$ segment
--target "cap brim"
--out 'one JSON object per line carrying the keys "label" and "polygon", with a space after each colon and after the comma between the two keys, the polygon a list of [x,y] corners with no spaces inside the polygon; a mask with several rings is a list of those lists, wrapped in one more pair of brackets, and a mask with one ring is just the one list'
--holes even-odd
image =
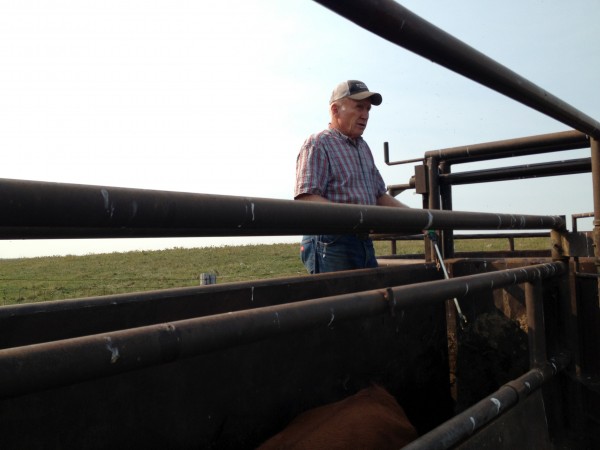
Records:
{"label": "cap brim", "polygon": [[371,104],[377,106],[381,104],[382,102],[382,96],[378,93],[371,92],[367,91],[363,92],[362,92],[348,96],[348,98],[350,98],[356,100],[363,100],[369,98],[371,99]]}

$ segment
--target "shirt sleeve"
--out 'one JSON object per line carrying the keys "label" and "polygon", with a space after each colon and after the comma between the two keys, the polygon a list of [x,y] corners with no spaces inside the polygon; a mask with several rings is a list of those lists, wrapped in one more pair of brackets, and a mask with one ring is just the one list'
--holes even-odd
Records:
{"label": "shirt sleeve", "polygon": [[314,137],[310,137],[304,143],[297,157],[296,170],[296,181],[294,195],[295,198],[303,194],[311,194],[326,197],[329,172],[329,163],[326,152]]}
{"label": "shirt sleeve", "polygon": [[370,161],[372,168],[372,185],[374,190],[375,198],[376,199],[387,192],[387,187],[383,179],[383,178],[375,164],[372,152],[367,144],[363,141],[366,148],[366,153]]}
{"label": "shirt sleeve", "polygon": [[375,166],[374,172],[375,170],[374,176],[375,174],[376,188],[376,198],[380,198],[379,197],[387,192],[387,188],[382,176],[381,175],[378,169]]}

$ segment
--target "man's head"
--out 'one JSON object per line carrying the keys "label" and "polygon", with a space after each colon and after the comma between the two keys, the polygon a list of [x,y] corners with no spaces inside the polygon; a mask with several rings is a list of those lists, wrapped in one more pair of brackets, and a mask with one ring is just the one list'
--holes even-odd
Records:
{"label": "man's head", "polygon": [[380,105],[382,101],[381,94],[370,92],[365,84],[359,81],[354,80],[350,80],[341,83],[334,89],[330,101],[331,126],[347,136],[353,139],[357,138],[363,134],[366,128],[369,117],[369,112],[372,105]]}

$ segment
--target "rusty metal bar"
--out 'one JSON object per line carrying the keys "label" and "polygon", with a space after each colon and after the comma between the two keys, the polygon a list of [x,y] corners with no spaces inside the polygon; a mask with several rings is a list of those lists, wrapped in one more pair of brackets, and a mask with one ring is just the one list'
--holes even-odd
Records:
{"label": "rusty metal bar", "polygon": [[565,354],[559,354],[548,361],[533,369],[516,379],[506,384],[492,394],[433,430],[420,437],[403,448],[405,450],[439,450],[448,449],[463,441],[487,424],[499,417],[538,389],[567,367],[570,360],[569,356]]}
{"label": "rusty metal bar", "polygon": [[256,341],[285,333],[329,326],[336,322],[383,314],[412,305],[430,304],[444,301],[450,297],[461,297],[465,295],[562,275],[566,269],[565,263],[555,262],[495,272],[473,275],[457,278],[341,295],[202,317],[100,334],[0,350],[0,397],[16,396],[31,392],[121,373]]}
{"label": "rusty metal bar", "polygon": [[[573,235],[576,235],[578,232],[578,220],[584,218],[594,217],[594,213],[593,212],[589,213],[583,213],[575,214],[571,215],[572,231]],[[575,275],[579,274],[580,268],[579,256],[574,256],[573,258],[575,266]]]}
{"label": "rusty metal bar", "polygon": [[542,288],[541,280],[535,280],[530,282],[525,283],[525,296],[527,319],[529,348],[530,368],[540,367],[543,362],[547,360],[543,305]]}
{"label": "rusty metal bar", "polygon": [[414,182],[410,183],[402,184],[387,185],[387,193],[394,197],[398,195],[407,190],[416,188]]}
{"label": "rusty metal bar", "polygon": [[[439,168],[440,170],[438,182],[440,183],[440,191],[441,210],[453,210],[452,185],[442,182],[443,178],[451,175],[451,165],[446,163],[445,161],[441,161]],[[443,250],[444,258],[454,258],[454,234],[453,230],[443,230],[441,233],[441,239]]]}
{"label": "rusty metal bar", "polygon": [[582,213],[574,214],[573,213],[572,218],[576,219],[593,217],[595,213],[591,212],[587,212],[589,213]]}
{"label": "rusty metal bar", "polygon": [[[585,134],[578,131],[560,132],[491,142],[434,150],[426,151],[424,157],[435,156],[451,164],[456,164],[530,155],[587,148],[590,144],[589,137]],[[422,159],[386,162],[389,165],[395,165],[411,163],[424,160]]]}
{"label": "rusty metal bar", "polygon": [[584,173],[590,172],[591,168],[591,162],[590,158],[583,158],[579,159],[566,160],[547,163],[531,164],[501,168],[479,170],[456,173],[440,174],[439,181],[441,185],[458,185],[489,182],[543,177]]}
{"label": "rusty metal bar", "polygon": [[589,212],[591,213],[583,213],[575,214],[571,215],[572,221],[572,232],[574,232],[574,233],[578,231],[578,228],[577,223],[578,219],[594,217],[594,212]]}
{"label": "rusty metal bar", "polygon": [[[427,178],[428,186],[427,191],[428,207],[432,210],[441,210],[440,186],[439,181],[439,159],[434,156],[426,159],[425,162],[427,173]],[[429,239],[425,239],[424,253],[427,261],[433,261],[436,259],[434,248]],[[425,230],[430,228],[428,226]]]}
{"label": "rusty metal bar", "polygon": [[[593,221],[593,233],[594,249],[596,270],[600,275],[600,142],[597,138],[591,140],[591,151],[592,171],[593,193],[594,220]],[[600,278],[599,280],[598,289],[600,294]],[[598,304],[600,305],[600,299]]]}
{"label": "rusty metal bar", "polygon": [[289,303],[310,299],[325,295],[329,296],[435,280],[442,278],[434,264],[415,263],[408,266],[393,266],[320,274],[308,277],[304,276],[249,281],[142,292],[48,302],[8,305],[0,308],[0,348],[17,347],[50,341],[63,340],[85,335],[104,333],[113,330],[134,328],[155,324],[274,305],[282,302]]}
{"label": "rusty metal bar", "polygon": [[554,261],[560,260],[564,261],[569,259],[565,248],[563,245],[564,240],[563,237],[566,233],[565,231],[552,230],[550,235],[551,245],[551,256]]}
{"label": "rusty metal bar", "polygon": [[600,279],[600,274],[596,273],[588,273],[576,272],[575,275],[576,277],[581,278],[596,279]]}
{"label": "rusty metal bar", "polygon": [[389,159],[389,144],[388,142],[384,142],[384,161],[388,166],[402,164],[418,162],[423,162],[423,158],[416,158],[408,160],[396,162],[390,162]]}
{"label": "rusty metal bar", "polygon": [[342,2],[335,0],[314,0],[351,21],[385,39],[511,98],[595,138],[600,140],[600,123],[526,79],[418,16],[392,0],[380,0],[376,2],[368,0],[347,0]]}
{"label": "rusty metal bar", "polygon": [[[504,233],[482,234],[458,234],[454,236],[454,240],[466,240],[489,239],[503,239],[526,238],[535,238],[542,237],[549,238],[551,235],[547,232],[532,232],[530,233]],[[371,237],[375,240],[384,240],[393,239],[402,241],[405,240],[423,240],[424,236],[422,234],[410,235],[403,235],[383,234],[381,235],[374,235]]]}
{"label": "rusty metal bar", "polygon": [[515,229],[565,229],[565,221],[560,216],[544,216],[426,210],[357,205],[328,204],[283,200],[145,190],[17,180],[0,180],[0,239],[24,239],[144,237],[293,235],[307,234],[420,232],[425,229],[490,230]]}
{"label": "rusty metal bar", "polygon": [[590,141],[588,136],[578,131],[561,132],[483,143],[429,151],[425,153],[425,157],[434,156],[453,164],[484,161],[488,160],[530,155],[586,148],[590,146]]}
{"label": "rusty metal bar", "polygon": [[440,193],[439,178],[440,173],[439,160],[437,157],[430,157],[426,159],[426,164],[428,176],[428,199],[429,209],[437,210],[441,209]]}

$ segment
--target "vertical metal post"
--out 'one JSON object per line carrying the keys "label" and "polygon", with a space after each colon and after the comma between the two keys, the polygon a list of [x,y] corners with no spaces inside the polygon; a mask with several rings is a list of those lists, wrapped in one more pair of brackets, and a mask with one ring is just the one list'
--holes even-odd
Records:
{"label": "vertical metal post", "polygon": [[[441,237],[443,252],[445,258],[454,258],[454,235],[453,230],[444,230]],[[452,210],[452,184],[445,184],[440,187],[441,205],[441,209],[446,210]],[[440,173],[445,174],[449,174],[451,171],[451,164],[446,161],[442,161],[440,165]]]}
{"label": "vertical metal post", "polygon": [[525,283],[525,296],[527,317],[529,350],[530,368],[534,368],[539,367],[545,363],[547,359],[546,352],[545,330],[541,280],[535,280],[530,282]]}
{"label": "vertical metal post", "polygon": [[[430,262],[434,260],[434,250],[429,239],[427,237],[425,231],[423,240],[424,246],[424,255],[426,262]],[[423,209],[429,209],[429,198],[427,194],[423,194],[422,199]]]}
{"label": "vertical metal post", "polygon": [[[429,187],[428,192],[428,208],[440,210],[440,196],[439,173],[439,159],[436,157],[429,157],[426,161],[428,176],[428,183]],[[429,250],[426,255],[426,258],[429,262],[435,260],[435,252],[433,245],[429,245]],[[425,243],[430,242],[426,236]]]}
{"label": "vertical metal post", "polygon": [[201,273],[199,278],[200,280],[200,285],[211,285],[216,284],[217,280],[216,274],[214,273]]}
{"label": "vertical metal post", "polygon": [[580,324],[585,323],[579,319],[579,311],[576,276],[573,267],[578,267],[577,258],[574,258],[573,266],[568,272],[559,277],[559,295],[561,324],[560,337],[561,347],[567,350],[571,356],[569,371],[571,376],[567,378],[563,386],[563,397],[565,401],[561,409],[564,416],[569,417],[569,433],[579,439],[585,435],[586,399],[586,389],[577,381],[582,376],[580,340],[581,339]]}
{"label": "vertical metal post", "polygon": [[[558,340],[558,345],[561,351],[567,350],[572,357],[569,370],[575,377],[581,377],[580,333],[579,328],[580,320],[575,275],[573,269],[577,262],[575,257],[574,261],[569,271],[558,278],[559,310],[559,328],[553,332]],[[556,385],[548,386],[545,391],[545,396],[548,400],[548,411],[553,411],[547,419],[553,421],[552,427],[563,427],[561,420],[555,418],[565,416],[570,418],[569,433],[575,436],[582,436],[584,432],[583,418],[585,413],[582,385],[568,379],[563,388],[565,394],[558,394]],[[561,260],[569,265],[569,256],[565,254],[562,244],[563,240],[563,234],[567,231],[551,230],[552,260]],[[535,358],[539,357],[538,353],[530,353],[530,364],[535,364]],[[563,403],[556,402],[557,397],[565,399]],[[529,304],[527,304],[527,313],[529,319]],[[532,339],[530,335],[530,347]]]}
{"label": "vertical metal post", "polygon": [[565,231],[551,230],[550,237],[551,235],[551,256],[554,261],[568,261],[568,257],[565,256],[564,249],[562,245],[563,240],[562,237]]}
{"label": "vertical metal post", "polygon": [[439,173],[439,158],[435,157],[431,157],[426,160],[428,173],[429,195],[429,209],[440,209],[440,196]]}
{"label": "vertical metal post", "polygon": [[[600,272],[600,141],[594,138],[590,138],[592,172],[593,190],[593,204],[594,208],[593,235],[595,264],[598,275]],[[598,281],[599,301],[598,303],[600,307],[600,277]]]}

